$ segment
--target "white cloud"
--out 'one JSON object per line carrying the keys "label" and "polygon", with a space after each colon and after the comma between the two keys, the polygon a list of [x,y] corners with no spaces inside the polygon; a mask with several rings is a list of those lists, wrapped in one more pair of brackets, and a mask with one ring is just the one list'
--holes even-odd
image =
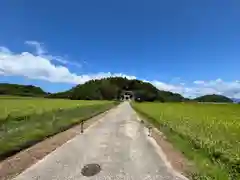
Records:
{"label": "white cloud", "polygon": [[66,60],[66,59],[60,56],[46,55],[42,55],[41,57],[48,59],[52,61],[55,61],[60,63],[61,64],[66,65],[70,65],[81,68],[82,66],[82,64],[75,62]]}
{"label": "white cloud", "polygon": [[147,81],[149,82],[156,86],[157,88],[161,90],[170,91],[182,94],[186,97],[190,97],[194,98],[200,96],[208,94],[217,94],[227,96],[233,98],[240,98],[240,81],[238,80],[229,82],[223,81],[223,80],[219,78],[219,79],[208,81],[195,81],[191,84],[181,83],[177,84],[172,84],[166,83],[159,81],[154,80],[152,81]]}
{"label": "white cloud", "polygon": [[204,84],[204,81],[198,80],[197,80],[192,83],[196,84]]}
{"label": "white cloud", "polygon": [[150,81],[150,83],[151,83],[157,87],[158,89],[168,91],[175,91],[175,92],[179,90],[180,90],[180,86],[176,86],[162,82],[155,80],[154,81]]}
{"label": "white cloud", "polygon": [[39,55],[39,56],[44,54],[47,53],[45,49],[43,48],[42,44],[36,41],[25,41],[25,44],[32,46],[36,49],[36,54]]}
{"label": "white cloud", "polygon": [[32,46],[35,48],[36,52],[35,52],[37,56],[40,56],[49,60],[55,61],[60,63],[64,65],[69,64],[67,65],[72,65],[77,67],[81,67],[83,66],[79,63],[71,61],[69,61],[64,58],[60,56],[55,56],[47,54],[47,50],[44,48],[43,43],[42,43],[35,41],[25,41],[25,44]]}
{"label": "white cloud", "polygon": [[217,94],[227,96],[233,98],[240,98],[240,83],[238,80],[232,81],[225,81],[219,78],[215,80],[205,81],[201,81],[196,83],[196,81],[193,82],[194,85],[190,86],[190,91],[187,93],[183,93],[189,95],[194,97],[209,94]]}
{"label": "white cloud", "polygon": [[[23,76],[32,79],[39,79],[48,81],[53,82],[57,82],[75,84],[81,84],[93,79],[99,79],[107,77],[125,77],[129,79],[135,79],[138,77],[121,73],[100,72],[95,74],[84,74],[80,75],[72,72],[66,66],[70,64],[74,65],[74,62],[71,62],[59,56],[55,56],[48,54],[46,50],[42,48],[41,44],[35,41],[29,41],[25,43],[36,47],[36,55],[30,52],[14,53],[6,47],[0,47],[0,75],[9,76]],[[174,83],[176,84],[162,82],[157,80],[144,80],[145,82],[149,82],[156,86],[160,90],[170,91],[182,94],[186,97],[194,97],[203,95],[208,94],[221,94],[230,97],[236,98],[240,98],[240,81],[236,80],[231,82],[227,82],[219,78],[218,79],[209,81],[202,81],[197,80],[190,84],[180,82]],[[62,65],[58,65],[54,64],[54,60],[55,61],[61,62]]]}
{"label": "white cloud", "polygon": [[218,79],[205,82],[204,87],[199,86],[201,87],[198,88],[207,88],[212,90],[212,91],[217,93],[223,95],[235,98],[240,98],[240,82],[238,80],[229,82],[225,81],[221,80],[223,79],[218,78]]}
{"label": "white cloud", "polygon": [[1,46],[0,47],[0,53],[5,54],[11,54],[11,52],[8,48]]}
{"label": "white cloud", "polygon": [[[31,79],[40,79],[52,82],[58,82],[76,84],[81,84],[92,79],[98,79],[113,76],[117,76],[126,77],[130,79],[134,79],[137,77],[127,75],[120,73],[115,74],[110,72],[106,73],[102,72],[96,74],[78,75],[69,71],[67,67],[60,65],[55,65],[52,61],[52,56],[50,55],[43,56],[35,55],[31,53],[27,52],[23,52],[19,54],[15,54],[13,53],[5,47],[1,47],[0,52],[0,74],[7,76],[22,76],[27,77]],[[44,51],[39,51],[42,52]]]}

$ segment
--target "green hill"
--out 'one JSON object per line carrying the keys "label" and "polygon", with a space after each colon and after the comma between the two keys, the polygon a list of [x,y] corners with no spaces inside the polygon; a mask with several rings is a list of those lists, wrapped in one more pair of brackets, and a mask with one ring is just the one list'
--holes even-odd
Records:
{"label": "green hill", "polygon": [[1,83],[0,86],[0,95],[8,95],[25,96],[45,96],[47,93],[43,91],[40,87],[36,87],[32,85],[23,85],[15,84]]}
{"label": "green hill", "polygon": [[143,101],[159,101],[163,102],[168,101],[175,101],[177,102],[186,100],[185,98],[179,94],[166,91],[159,91],[156,87],[149,83],[138,80],[130,80],[125,78],[117,77],[112,77],[110,78],[106,78],[98,80],[91,80],[83,84],[77,86],[67,91],[53,94],[49,95],[49,97],[54,98],[63,98],[78,99],[101,100],[111,100],[120,98],[122,92],[127,91],[131,91],[134,93],[135,99],[139,98]]}
{"label": "green hill", "polygon": [[[64,98],[76,100],[110,100],[119,99],[124,91],[130,91],[134,93],[135,100],[146,101],[174,102],[188,101],[190,100],[186,98],[179,94],[167,91],[163,91],[158,89],[150,83],[139,80],[130,80],[125,78],[119,77],[111,77],[109,78],[105,78],[98,80],[91,80],[83,84],[75,86],[73,88],[63,92],[54,93],[50,94],[45,92],[39,87],[31,85],[24,85],[4,83],[0,83],[0,95],[8,95],[25,96],[36,97],[59,98]],[[211,95],[205,95],[194,99],[190,101],[207,102],[213,102],[226,103],[233,102],[233,100],[227,97],[220,95],[213,94]]]}
{"label": "green hill", "polygon": [[233,101],[233,100],[229,98],[222,95],[219,95],[214,94],[210,95],[206,95],[199,97],[195,98],[194,101],[203,102],[212,102],[227,103],[232,103]]}

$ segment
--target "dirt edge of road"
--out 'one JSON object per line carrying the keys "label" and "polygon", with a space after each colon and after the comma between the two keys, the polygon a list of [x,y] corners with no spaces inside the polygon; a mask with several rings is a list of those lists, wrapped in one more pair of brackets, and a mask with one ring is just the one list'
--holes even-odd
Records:
{"label": "dirt edge of road", "polygon": [[[34,145],[0,162],[0,180],[8,180],[13,178],[28,168],[32,165],[36,163],[44,157],[49,154],[62,145],[77,135],[81,134],[81,125],[77,125],[67,130],[57,134]],[[92,125],[103,117],[110,111],[114,110],[118,105],[111,109],[104,112],[92,118],[91,118],[84,123],[84,128],[82,129],[87,129],[88,127]]]}
{"label": "dirt edge of road", "polygon": [[155,140],[157,144],[161,149],[166,157],[167,160],[170,164],[173,169],[177,172],[186,177],[188,177],[188,173],[189,171],[192,167],[191,163],[186,158],[182,153],[175,148],[174,147],[167,139],[167,138],[160,130],[156,128],[148,122],[148,120],[140,114],[138,112],[137,115],[138,116],[140,121],[149,129],[150,126],[151,130],[151,134],[150,136]]}

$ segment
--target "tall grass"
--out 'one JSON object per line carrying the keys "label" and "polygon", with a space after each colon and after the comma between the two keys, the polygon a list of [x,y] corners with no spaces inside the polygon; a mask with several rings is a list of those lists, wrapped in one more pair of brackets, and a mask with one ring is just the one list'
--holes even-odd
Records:
{"label": "tall grass", "polygon": [[[59,106],[55,101],[54,103],[48,100],[47,101],[53,109],[49,108],[47,112],[41,113],[37,113],[38,111],[34,113],[23,116],[10,116],[6,119],[1,121],[0,126],[0,159],[3,159],[15,153],[36,143],[48,137],[65,130],[76,124],[81,122],[96,115],[109,109],[117,104],[117,102],[106,101],[101,102],[95,101],[82,101],[80,106],[73,105],[70,103],[70,106],[64,106],[68,108],[55,108],[57,106],[64,107],[60,104]],[[35,106],[38,103],[34,102]],[[66,103],[69,103],[67,100]],[[40,108],[42,107],[40,104]]]}
{"label": "tall grass", "polygon": [[[167,128],[171,133],[177,135],[186,141],[188,141],[191,146],[192,150],[196,150],[204,155],[208,159],[198,159],[200,158],[193,159],[197,156],[192,156],[193,161],[203,161],[195,163],[200,165],[205,178],[208,179],[219,179],[223,180],[228,179],[240,179],[240,106],[235,104],[203,104],[171,103],[136,103],[132,106],[138,110],[157,122],[158,126]],[[193,153],[185,149],[184,150],[187,154]],[[199,179],[201,176],[198,176]]]}
{"label": "tall grass", "polygon": [[63,108],[64,109],[69,108],[73,108],[78,107],[83,105],[100,104],[106,103],[108,101],[92,101],[76,100],[56,99],[36,98],[27,97],[7,96],[0,96],[0,121],[3,120],[9,116],[13,117],[29,115],[34,113],[40,114],[49,111],[55,110],[59,108]]}

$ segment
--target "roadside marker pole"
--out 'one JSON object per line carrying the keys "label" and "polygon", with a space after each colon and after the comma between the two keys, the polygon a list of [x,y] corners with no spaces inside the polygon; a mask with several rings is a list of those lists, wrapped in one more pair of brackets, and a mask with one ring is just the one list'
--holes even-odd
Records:
{"label": "roadside marker pole", "polygon": [[149,132],[148,136],[152,136],[152,127],[150,125],[148,128]]}
{"label": "roadside marker pole", "polygon": [[83,133],[83,123],[84,123],[82,119],[81,124],[81,133]]}

